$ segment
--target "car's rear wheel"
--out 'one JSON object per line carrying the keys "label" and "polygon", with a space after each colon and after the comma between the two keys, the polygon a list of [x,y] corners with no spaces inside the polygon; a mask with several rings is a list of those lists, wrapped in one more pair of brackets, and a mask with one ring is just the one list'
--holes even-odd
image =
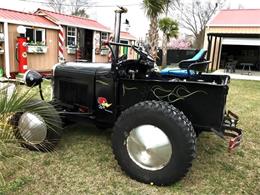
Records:
{"label": "car's rear wheel", "polygon": [[18,140],[22,146],[31,150],[43,151],[44,152],[52,151],[56,146],[61,138],[62,124],[59,114],[52,105],[46,102],[38,100],[33,100],[26,105],[23,112],[19,112],[14,115],[11,120],[11,124],[15,127],[15,135]]}
{"label": "car's rear wheel", "polygon": [[145,183],[160,185],[169,185],[181,179],[188,171],[195,156],[195,150],[196,136],[190,121],[186,118],[184,114],[171,105],[165,102],[151,101],[147,101],[136,104],[123,112],[116,122],[112,136],[112,145],[116,160],[123,170],[132,178]]}

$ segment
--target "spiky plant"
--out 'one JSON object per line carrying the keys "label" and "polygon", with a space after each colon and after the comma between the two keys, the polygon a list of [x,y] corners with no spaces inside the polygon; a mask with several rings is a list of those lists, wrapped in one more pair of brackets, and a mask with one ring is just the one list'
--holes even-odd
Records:
{"label": "spiky plant", "polygon": [[16,84],[5,83],[1,83],[0,88],[0,141],[3,142],[7,142],[12,141],[14,140],[13,129],[12,125],[8,122],[14,113],[23,111],[24,106],[32,99],[35,94],[31,93],[30,94],[31,90],[27,90],[23,92],[18,92],[22,90],[19,90],[20,87]]}
{"label": "spiky plant", "polygon": [[[16,83],[15,84],[7,83],[0,83],[0,179],[2,184],[2,179],[1,166],[7,157],[5,156],[12,156],[16,155],[10,154],[14,148],[18,148],[17,142],[22,144],[23,139],[17,141],[18,126],[17,128],[18,121],[15,121],[18,115],[27,112],[34,113],[41,116],[44,120],[48,128],[56,132],[61,126],[58,112],[56,112],[52,105],[42,101],[37,101],[33,100],[37,92],[31,88],[27,89],[24,87]],[[46,151],[49,151],[53,148],[46,148]]]}
{"label": "spiky plant", "polygon": [[[30,90],[27,90],[23,92],[19,92],[21,88],[16,84],[6,83],[0,83],[0,160],[1,158],[0,163],[1,164],[0,169],[3,170],[4,164],[4,162],[8,157],[13,156],[12,151],[13,147],[17,147],[18,146],[14,143],[17,142],[17,141],[14,134],[15,127],[9,123],[11,118],[14,114],[23,110],[23,108],[26,104],[26,103],[32,99],[34,95]],[[4,185],[4,181],[1,171],[0,174],[0,183]]]}

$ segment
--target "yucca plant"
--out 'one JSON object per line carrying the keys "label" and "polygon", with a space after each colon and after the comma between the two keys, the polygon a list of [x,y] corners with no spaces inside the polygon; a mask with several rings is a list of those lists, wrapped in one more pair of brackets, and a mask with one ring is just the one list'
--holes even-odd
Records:
{"label": "yucca plant", "polygon": [[[0,156],[1,170],[2,170],[4,166],[4,162],[7,158],[17,154],[12,154],[14,148],[18,147],[17,142],[18,144],[18,141],[15,136],[15,131],[16,127],[13,126],[10,122],[11,119],[14,114],[23,110],[23,107],[33,98],[34,94],[29,90],[19,93],[19,86],[15,83],[16,84],[6,83],[0,83]],[[4,181],[1,171],[0,174],[1,178],[0,183],[4,185]]]}
{"label": "yucca plant", "polygon": [[20,146],[16,143],[20,143],[24,147],[31,149],[29,150],[51,151],[58,142],[60,138],[61,122],[59,115],[54,106],[44,101],[35,99],[37,93],[31,88],[27,89],[19,84],[15,83],[0,83],[0,152],[0,161],[6,158],[7,149],[10,147],[16,147]]}
{"label": "yucca plant", "polygon": [[0,88],[0,141],[2,142],[6,142],[13,141],[15,138],[13,128],[14,128],[9,122],[9,121],[14,114],[22,111],[24,106],[33,98],[34,94],[29,92],[31,91],[29,90],[25,91],[27,92],[19,93],[17,87],[19,85],[15,84],[5,83],[1,83]]}

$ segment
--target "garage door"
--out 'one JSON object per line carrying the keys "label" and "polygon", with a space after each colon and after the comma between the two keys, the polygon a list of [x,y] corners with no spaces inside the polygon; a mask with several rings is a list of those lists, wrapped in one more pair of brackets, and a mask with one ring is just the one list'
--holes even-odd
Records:
{"label": "garage door", "polygon": [[223,38],[222,45],[239,45],[254,46],[260,46],[260,38]]}

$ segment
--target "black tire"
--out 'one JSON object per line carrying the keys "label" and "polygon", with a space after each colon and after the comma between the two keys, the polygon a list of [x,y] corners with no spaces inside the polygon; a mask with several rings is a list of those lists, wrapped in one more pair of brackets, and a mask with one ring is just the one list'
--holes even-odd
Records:
{"label": "black tire", "polygon": [[[48,152],[53,150],[57,145],[61,138],[62,126],[62,122],[58,112],[56,110],[52,105],[44,101],[40,100],[31,100],[24,108],[24,112],[21,112],[15,113],[11,119],[11,123],[15,128],[15,135],[22,147],[28,148],[30,150],[35,151]],[[43,123],[46,124],[46,135],[42,141],[42,142],[36,144],[28,141],[22,136],[20,126],[19,128],[19,123],[22,117],[22,116],[27,113],[28,113],[32,114],[41,118]],[[24,130],[22,131],[30,131],[29,128]]]}
{"label": "black tire", "polygon": [[[192,164],[192,161],[195,157],[196,134],[195,133],[191,123],[182,112],[166,102],[154,101],[146,101],[137,104],[122,112],[115,125],[113,134],[112,135],[112,148],[116,159],[122,170],[126,172],[130,177],[138,181],[149,184],[162,185],[169,185],[178,181],[185,176]],[[142,125],[146,125],[149,124],[159,128],[168,138],[171,144],[172,152],[168,162],[164,167],[158,170],[148,170],[140,166],[132,160],[127,147],[129,134],[133,129]]]}

